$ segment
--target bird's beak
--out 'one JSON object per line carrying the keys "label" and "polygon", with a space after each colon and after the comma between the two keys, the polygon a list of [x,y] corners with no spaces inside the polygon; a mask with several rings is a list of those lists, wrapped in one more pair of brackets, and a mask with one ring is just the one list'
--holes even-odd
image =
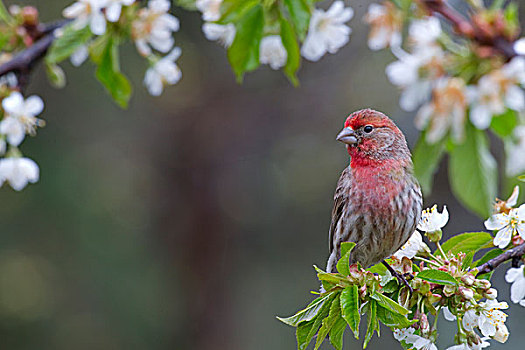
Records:
{"label": "bird's beak", "polygon": [[352,128],[348,127],[344,127],[341,132],[337,135],[336,140],[344,143],[349,145],[353,145],[357,144],[357,138],[355,132]]}

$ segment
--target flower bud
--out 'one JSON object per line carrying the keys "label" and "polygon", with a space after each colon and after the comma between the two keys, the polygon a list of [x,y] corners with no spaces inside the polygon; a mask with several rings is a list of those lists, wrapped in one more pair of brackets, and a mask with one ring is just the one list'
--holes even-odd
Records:
{"label": "flower bud", "polygon": [[419,318],[421,320],[419,321],[422,332],[426,333],[430,330],[430,326],[427,315],[425,314],[421,314]]}
{"label": "flower bud", "polygon": [[37,25],[39,20],[39,15],[38,11],[35,7],[31,6],[25,6],[21,9],[21,13],[24,25],[33,26]]}
{"label": "flower bud", "polygon": [[442,236],[442,231],[441,229],[437,229],[439,230],[428,232],[425,233],[425,234],[430,241],[434,243],[438,242],[441,240]]}
{"label": "flower bud", "polygon": [[468,286],[472,286],[474,284],[475,278],[472,274],[468,273],[469,274],[465,274],[460,280]]}
{"label": "flower bud", "polygon": [[474,297],[474,293],[472,289],[462,286],[459,287],[459,292],[462,297],[467,300],[473,299]]}
{"label": "flower bud", "polygon": [[485,298],[492,300],[496,299],[498,295],[498,291],[496,289],[492,288],[491,288],[486,291],[485,292],[483,295]]}
{"label": "flower bud", "polygon": [[477,345],[481,344],[482,342],[481,338],[476,334],[474,333],[468,333],[467,338],[467,343],[469,346],[470,347],[474,347]]}
{"label": "flower bud", "polygon": [[423,281],[420,286],[418,290],[419,293],[423,295],[427,294],[430,290],[430,283],[426,281]]}
{"label": "flower bud", "polygon": [[359,288],[359,294],[361,298],[365,298],[367,290],[367,286],[365,285],[363,285],[363,286]]}
{"label": "flower bud", "polygon": [[448,297],[452,296],[456,291],[456,286],[450,285],[445,285],[443,289],[443,294]]}
{"label": "flower bud", "polygon": [[434,294],[430,293],[428,296],[428,300],[432,305],[440,300],[441,300],[442,296],[438,294]]}
{"label": "flower bud", "polygon": [[490,281],[482,279],[476,279],[473,284],[475,288],[479,288],[483,290],[487,290],[492,287]]}

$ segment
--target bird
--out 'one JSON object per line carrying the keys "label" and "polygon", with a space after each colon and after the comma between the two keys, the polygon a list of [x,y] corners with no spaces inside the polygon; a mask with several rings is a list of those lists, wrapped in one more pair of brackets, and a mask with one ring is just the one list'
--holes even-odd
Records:
{"label": "bird", "polygon": [[[383,262],[389,271],[401,282],[400,277],[384,260],[392,255],[404,245],[414,232],[421,216],[423,200],[419,183],[415,177],[410,152],[404,135],[391,119],[384,114],[372,109],[363,109],[349,115],[336,139],[345,144],[350,158],[349,165],[343,170],[336,187],[329,231],[329,256],[326,270],[330,273],[336,273],[336,265],[341,256],[340,248],[343,242],[352,242],[356,243],[350,254],[350,264],[358,263],[364,268]],[[410,287],[403,278],[403,283]]]}

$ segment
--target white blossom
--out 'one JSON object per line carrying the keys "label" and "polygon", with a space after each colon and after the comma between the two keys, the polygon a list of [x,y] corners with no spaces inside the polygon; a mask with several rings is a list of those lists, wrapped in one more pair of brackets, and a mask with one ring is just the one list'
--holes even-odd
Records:
{"label": "white blossom", "polygon": [[137,18],[132,25],[132,35],[139,53],[145,56],[149,56],[152,52],[151,47],[160,52],[165,53],[169,52],[172,48],[174,44],[172,33],[179,30],[179,20],[168,12],[171,6],[169,0],[150,0],[147,7],[141,9],[138,13]]}
{"label": "white blossom", "polygon": [[73,66],[78,67],[83,64],[88,57],[89,55],[89,51],[87,46],[85,45],[81,45],[80,47],[76,49],[70,57],[70,60]]}
{"label": "white blossom", "polygon": [[516,141],[507,143],[506,144],[507,157],[506,162],[506,172],[509,176],[513,176],[521,174],[525,171],[525,125],[520,125],[515,128],[513,132],[513,136]]}
{"label": "white blossom", "polygon": [[489,346],[490,346],[490,344],[487,340],[491,339],[488,337],[484,337],[480,339],[480,343],[478,344],[474,344],[470,346],[468,344],[464,343],[457,345],[449,347],[445,350],[480,350]]}
{"label": "white blossom", "polygon": [[518,55],[525,56],[525,37],[521,38],[514,43],[513,47],[515,51]]}
{"label": "white blossom", "polygon": [[235,37],[236,31],[234,24],[230,23],[223,25],[218,24],[214,23],[204,23],[202,27],[203,32],[206,38],[211,41],[217,41],[226,48],[230,47],[233,42]]}
{"label": "white blossom", "polygon": [[41,98],[35,95],[28,97],[25,101],[21,93],[14,91],[2,101],[2,106],[5,113],[4,119],[0,123],[0,134],[6,135],[8,143],[17,147],[23,140],[26,133],[34,134],[37,126],[43,126],[43,121],[35,117],[43,111],[44,104]]}
{"label": "white blossom", "polygon": [[511,301],[514,303],[519,303],[524,306],[522,302],[524,301],[525,295],[525,284],[524,265],[522,265],[518,268],[509,268],[505,276],[505,280],[509,283],[513,283],[512,284],[510,292],[511,296]]}
{"label": "white blossom", "polygon": [[413,345],[415,349],[422,350],[437,350],[436,344],[435,346],[430,339],[422,337],[418,335],[414,334],[415,330],[414,328],[405,328],[403,329],[394,329],[393,332],[394,338],[399,341],[404,341],[409,344]]}
{"label": "white blossom", "polygon": [[310,20],[308,33],[301,49],[302,56],[311,61],[318,61],[322,56],[328,52],[334,54],[349,41],[349,36],[351,32],[351,28],[344,24],[353,17],[353,9],[349,7],[345,8],[343,1],[335,1],[327,11],[320,9],[314,9]]}
{"label": "white blossom", "polygon": [[395,46],[392,47],[392,51],[399,60],[388,65],[386,69],[386,73],[391,83],[401,88],[400,106],[403,110],[412,111],[429,99],[436,80],[444,74],[444,64],[446,60],[446,55],[441,47],[436,41],[441,34],[441,27],[439,21],[433,17],[429,17],[425,19],[413,21],[409,27],[409,32],[408,41],[411,47],[411,53],[407,53],[400,48]]}
{"label": "white blossom", "polygon": [[286,64],[287,58],[287,52],[285,48],[279,35],[270,35],[262,38],[260,45],[260,53],[259,55],[261,64],[268,64],[272,69],[276,70],[282,67]]}
{"label": "white blossom", "polygon": [[446,305],[442,310],[443,310],[443,314],[444,318],[448,321],[454,321],[456,320],[456,316],[453,314],[452,313]]}
{"label": "white blossom", "polygon": [[64,17],[69,18],[75,18],[74,25],[75,28],[80,29],[89,25],[92,33],[96,35],[103,35],[106,31],[106,20],[102,11],[102,9],[107,5],[107,0],[79,0],[63,10]]}
{"label": "white blossom", "polygon": [[149,93],[154,96],[159,96],[162,92],[165,85],[172,85],[177,83],[180,79],[182,75],[181,71],[175,62],[180,57],[181,53],[181,49],[177,47],[173,49],[171,53],[159,60],[151,67],[146,72],[144,80],[144,85],[146,86]]}
{"label": "white blossom", "polygon": [[504,312],[500,311],[502,309],[507,309],[509,305],[505,302],[499,302],[496,300],[486,300],[488,301],[479,303],[479,307],[477,310],[473,308],[466,311],[463,317],[462,323],[465,330],[472,332],[477,327],[485,337],[491,337],[497,341],[502,343],[507,340],[509,333],[505,323],[507,316]]}
{"label": "white blossom", "polygon": [[377,50],[385,48],[389,46],[394,47],[400,46],[402,41],[401,31],[403,22],[403,15],[392,2],[385,2],[382,4],[373,3],[369,5],[365,20],[371,27],[371,28],[368,40],[368,45],[371,50]]}
{"label": "white blossom", "polygon": [[121,14],[122,8],[122,6],[128,6],[134,3],[136,1],[134,0],[107,0],[108,3],[107,3],[105,11],[106,17],[108,21],[113,22],[117,22],[119,19]]}
{"label": "white blossom", "polygon": [[430,16],[423,19],[418,20],[414,20],[409,27],[409,38],[413,43],[416,48],[422,50],[426,47],[433,46],[435,41],[438,39],[442,32],[441,26],[439,21],[436,17]]}
{"label": "white blossom", "polygon": [[443,138],[450,129],[451,135],[456,142],[462,141],[464,134],[464,127],[466,115],[466,108],[467,104],[465,83],[463,79],[459,78],[441,78],[436,81],[432,94],[432,100],[423,106],[419,111],[416,117],[415,124],[420,130],[428,127],[426,137],[426,141],[431,144],[435,143]]}
{"label": "white blossom", "polygon": [[0,77],[0,88],[4,86],[8,87],[9,88],[13,88],[17,86],[18,84],[18,80],[16,76],[13,72],[10,72]]}
{"label": "white blossom", "polygon": [[518,208],[512,209],[507,213],[506,212],[495,214],[485,221],[485,227],[489,230],[498,231],[494,239],[494,245],[502,249],[506,247],[510,242],[514,234],[517,233],[523,238],[525,238],[525,203]]}
{"label": "white blossom", "polygon": [[195,4],[197,8],[202,14],[202,19],[205,21],[211,22],[219,20],[221,14],[220,9],[223,0],[197,0]]}
{"label": "white blossom", "polygon": [[477,85],[469,86],[467,92],[469,102],[471,106],[470,119],[475,126],[479,129],[484,129],[488,128],[494,115],[498,115],[504,113],[507,108],[517,111],[525,111],[525,92],[518,86],[525,83],[525,58],[521,57],[516,57],[500,69],[494,70],[480,78]]}
{"label": "white blossom", "polygon": [[17,191],[21,190],[29,183],[36,183],[39,179],[39,169],[37,164],[32,160],[28,158],[9,158],[0,159],[0,185],[7,181],[11,186],[11,187]]}
{"label": "white blossom", "polygon": [[435,205],[431,208],[428,208],[422,211],[421,219],[417,226],[418,229],[425,232],[432,232],[440,230],[446,225],[449,219],[449,215],[446,206],[443,206],[443,210],[440,214],[437,209],[437,205]]}
{"label": "white blossom", "polygon": [[423,242],[421,234],[416,230],[409,239],[398,251],[394,253],[394,256],[400,260],[404,257],[411,259],[416,256],[419,251],[424,251],[429,250],[427,245]]}

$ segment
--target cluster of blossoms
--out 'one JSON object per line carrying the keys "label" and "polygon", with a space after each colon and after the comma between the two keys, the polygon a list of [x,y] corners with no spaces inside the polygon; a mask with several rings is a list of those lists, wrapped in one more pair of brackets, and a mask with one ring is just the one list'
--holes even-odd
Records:
{"label": "cluster of blossoms", "polygon": [[[381,4],[371,4],[365,19],[371,27],[368,44],[372,51],[389,47],[398,60],[387,66],[386,73],[390,81],[401,89],[400,107],[407,111],[417,111],[415,123],[418,128],[426,131],[426,141],[431,145],[443,139],[449,134],[455,143],[461,143],[464,139],[467,120],[480,130],[488,129],[493,118],[511,111],[522,115],[525,110],[525,56],[525,38],[515,41],[514,50],[518,55],[509,60],[495,58],[484,49],[466,45],[462,47],[443,30],[439,21],[435,16],[424,17],[415,4],[413,9],[416,18],[411,17],[406,40],[409,52],[402,49],[402,27],[407,15],[391,1],[385,1]],[[525,157],[521,156],[525,142],[519,125],[524,123],[520,120],[512,138],[512,142],[507,142],[507,175],[517,175],[525,170]],[[488,33],[504,27],[499,17],[488,10],[481,11],[473,16],[473,21]],[[491,28],[489,22],[485,23],[483,18],[490,18],[495,15],[501,27]],[[484,64],[476,63],[476,69],[472,69],[473,59],[486,60]],[[506,33],[506,38],[516,35]]]}
{"label": "cluster of blossoms", "polygon": [[[169,0],[149,0],[146,7],[141,8],[129,15],[131,19],[131,36],[140,54],[148,59],[150,66],[146,72],[144,80],[144,84],[151,95],[156,96],[161,94],[165,85],[173,85],[181,79],[181,71],[175,62],[181,54],[180,48],[174,46],[173,33],[179,30],[179,20],[174,16],[168,13],[171,5]],[[99,36],[108,32],[108,22],[117,24],[120,20],[125,22],[125,9],[131,8],[135,9],[136,0],[80,0],[63,10],[64,17],[74,19],[73,27],[80,30],[88,26],[93,34]],[[79,67],[89,56],[88,45],[82,45],[71,57],[72,64]],[[153,50],[166,55],[160,58]]]}
{"label": "cluster of blossoms", "polygon": [[[327,53],[334,54],[342,47],[348,43],[351,30],[346,24],[353,16],[353,8],[345,7],[343,1],[334,1],[326,11],[318,8],[314,9],[311,15],[308,32],[300,51],[302,56],[311,61],[318,61]],[[233,23],[223,24],[213,23],[221,19],[221,5],[224,0],[196,0],[196,6],[202,13],[202,18],[205,22],[202,29],[207,39],[217,41],[227,48],[231,46],[235,38],[236,29]],[[272,69],[277,70],[285,66],[287,62],[287,52],[284,46],[280,35],[269,33],[260,40],[259,55],[259,60],[261,64],[269,65]]]}
{"label": "cluster of blossoms", "polygon": [[[516,246],[525,242],[525,203],[516,208],[520,188],[516,186],[510,197],[506,200],[497,200],[495,206],[495,213],[489,219],[485,221],[485,227],[489,230],[495,231],[494,245],[504,250],[510,246]],[[524,264],[519,267],[511,267],[507,272],[505,276],[506,281],[512,284],[510,291],[510,297],[512,302],[521,305],[525,307],[525,279]]]}
{"label": "cluster of blossoms", "polygon": [[29,97],[25,100],[20,92],[12,90],[10,86],[0,82],[0,93],[4,96],[1,102],[0,116],[2,116],[0,123],[0,166],[0,186],[6,182],[14,189],[18,191],[22,190],[28,183],[36,183],[39,179],[39,166],[32,160],[23,156],[18,147],[24,141],[26,134],[33,135],[36,133],[36,128],[44,126],[44,121],[36,117],[43,111],[44,105],[42,99],[35,95]]}
{"label": "cluster of blossoms", "polygon": [[[502,310],[509,308],[506,302],[497,302],[497,290],[491,287],[491,283],[487,280],[475,278],[473,274],[465,263],[466,254],[460,253],[455,256],[444,253],[438,244],[442,234],[441,229],[448,223],[449,216],[445,206],[440,214],[435,206],[424,211],[418,227],[431,241],[437,243],[442,255],[438,258],[432,255],[427,245],[423,241],[421,235],[417,230],[411,238],[393,257],[393,267],[401,273],[412,272],[411,259],[415,258],[427,262],[427,267],[420,265],[422,271],[429,268],[436,268],[447,273],[462,283],[458,285],[449,284],[444,286],[420,280],[416,277],[412,282],[416,295],[437,319],[437,311],[442,308],[445,319],[449,321],[455,321],[460,317],[457,340],[460,344],[449,347],[447,350],[479,349],[488,347],[490,338],[504,344],[508,338],[509,332],[505,324],[507,316]],[[434,343],[437,335],[435,327],[430,327],[426,315],[422,313],[416,326],[400,329],[395,329],[393,333],[395,339],[412,348],[419,349],[438,350]],[[522,266],[520,269],[511,269],[507,274],[507,279],[521,283],[514,289],[519,290],[521,298],[525,297],[525,279]],[[517,198],[517,190],[510,200],[510,204],[514,205]],[[505,208],[509,201],[505,202],[499,201],[499,207]],[[518,295],[513,295],[511,290],[511,296],[512,300]],[[431,305],[437,302],[437,309]],[[483,297],[487,300],[479,302]],[[493,222],[499,220],[491,218]]]}

